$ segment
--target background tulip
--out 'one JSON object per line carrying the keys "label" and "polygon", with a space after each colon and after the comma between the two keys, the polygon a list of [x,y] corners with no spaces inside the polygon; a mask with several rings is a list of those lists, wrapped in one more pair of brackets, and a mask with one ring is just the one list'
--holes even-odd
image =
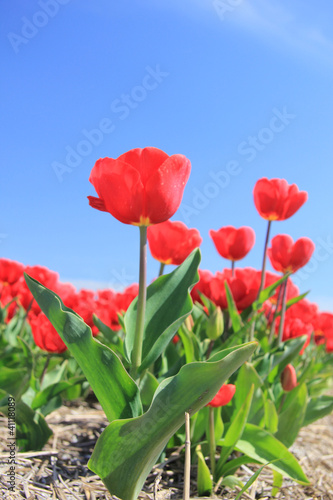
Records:
{"label": "background tulip", "polygon": [[46,351],[52,353],[61,353],[65,351],[67,347],[55,329],[44,314],[41,313],[36,316],[31,316],[29,320],[31,327],[34,340],[37,346]]}
{"label": "background tulip", "polygon": [[275,178],[270,180],[266,178],[262,178],[257,181],[253,192],[255,205],[261,217],[267,220],[272,221],[277,220],[281,221],[289,218],[304,204],[308,197],[307,192],[299,190],[296,184],[289,185],[285,179],[279,179]]}
{"label": "background tulip", "polygon": [[310,259],[313,253],[315,246],[311,239],[304,237],[300,238],[294,243],[293,239],[288,235],[282,234],[274,237],[271,242],[271,247],[267,250],[270,261],[274,269],[284,273],[291,272],[293,273],[305,265]]}
{"label": "background tulip", "polygon": [[99,159],[95,164],[91,172],[89,180],[95,188],[99,198],[88,196],[89,202],[92,207],[102,211],[107,211],[122,223],[144,226],[163,222],[170,218],[179,207],[183,194],[184,188],[189,176],[191,167],[190,162],[185,156],[178,154],[170,156],[156,148],[149,147],[142,149],[133,149],[123,154],[116,159],[108,158]]}
{"label": "background tulip", "polygon": [[160,224],[149,227],[147,233],[149,247],[152,255],[155,259],[164,264],[180,265],[195,248],[199,247],[202,242],[202,239],[198,230],[196,229],[190,229],[182,222],[168,220]]}
{"label": "background tulip", "polygon": [[255,240],[255,233],[252,228],[245,226],[238,228],[238,229],[232,226],[225,226],[216,231],[210,230],[209,234],[212,239],[219,254],[226,259],[233,261],[237,261],[243,259],[253,247]]}
{"label": "background tulip", "polygon": [[216,395],[207,405],[207,406],[214,407],[219,407],[227,405],[232,399],[234,395],[236,390],[236,386],[233,384],[224,384]]}
{"label": "background tulip", "polygon": [[284,369],[281,375],[281,384],[284,391],[288,392],[295,388],[297,385],[297,378],[295,368],[290,364],[288,364]]}

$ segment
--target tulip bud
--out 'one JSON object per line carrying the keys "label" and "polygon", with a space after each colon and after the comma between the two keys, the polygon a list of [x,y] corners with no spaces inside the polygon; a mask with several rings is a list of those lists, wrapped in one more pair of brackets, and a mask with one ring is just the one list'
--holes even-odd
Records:
{"label": "tulip bud", "polygon": [[212,340],[217,340],[222,334],[224,329],[224,325],[223,314],[220,307],[218,305],[213,312],[209,317],[207,323],[206,333],[209,339]]}
{"label": "tulip bud", "polygon": [[290,364],[288,364],[284,369],[281,375],[280,379],[282,387],[284,391],[288,392],[295,388],[298,384],[297,383],[297,378],[295,368]]}

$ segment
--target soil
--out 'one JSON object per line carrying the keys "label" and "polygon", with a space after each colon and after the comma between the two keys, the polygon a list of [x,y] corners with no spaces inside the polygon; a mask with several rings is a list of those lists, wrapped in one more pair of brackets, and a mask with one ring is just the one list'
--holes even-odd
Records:
{"label": "soil", "polygon": [[[108,492],[100,479],[89,470],[86,465],[94,447],[97,438],[108,423],[98,404],[89,405],[85,402],[75,402],[62,407],[46,418],[54,433],[42,451],[36,452],[16,453],[16,481],[15,492],[8,491],[7,480],[9,450],[4,447],[7,437],[7,419],[0,416],[0,434],[3,445],[0,456],[2,472],[0,476],[1,499],[8,500],[20,499],[33,500],[55,499],[64,500],[116,500]],[[311,482],[311,486],[303,486],[286,479],[275,499],[308,500],[312,499],[333,500],[333,413],[323,419],[303,429],[291,450],[300,462],[304,471]],[[183,475],[182,448],[174,451],[163,464],[156,465],[149,476],[140,495],[140,500],[162,500],[183,498]],[[265,468],[247,493],[242,494],[241,499],[270,499],[273,479],[269,468]],[[234,500],[239,489],[233,490],[217,485],[215,489],[214,498]],[[243,466],[237,474],[243,482],[247,481],[257,468]],[[192,466],[191,489],[191,498],[197,498],[196,483],[196,469]]]}

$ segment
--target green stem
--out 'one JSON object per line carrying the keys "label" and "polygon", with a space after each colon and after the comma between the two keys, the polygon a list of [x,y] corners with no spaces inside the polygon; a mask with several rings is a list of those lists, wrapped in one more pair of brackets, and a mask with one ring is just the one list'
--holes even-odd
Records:
{"label": "green stem", "polygon": [[146,285],[147,263],[147,226],[140,226],[140,256],[139,279],[139,290],[137,308],[136,328],[132,356],[132,364],[130,372],[133,378],[136,378],[138,369],[140,367],[142,360],[142,348],[144,329],[144,325],[146,301]]}
{"label": "green stem", "polygon": [[[265,242],[264,249],[263,260],[262,265],[261,280],[257,296],[257,301],[259,298],[260,294],[264,287],[265,277],[266,265],[267,253],[267,249],[268,247],[270,230],[272,221],[269,220],[268,223]],[[251,341],[255,340],[254,339],[254,334],[256,323],[255,319],[251,325],[249,339]]]}
{"label": "green stem", "polygon": [[261,281],[258,293],[258,297],[256,298],[259,298],[260,294],[264,287],[265,277],[266,266],[267,254],[267,250],[269,241],[269,237],[271,225],[272,220],[269,220],[268,223],[265,242],[263,258],[262,269],[261,277]]}
{"label": "green stem", "polygon": [[216,445],[215,444],[215,422],[214,407],[209,407],[209,438],[210,460],[211,472],[214,477],[216,463],[215,460]]}
{"label": "green stem", "polygon": [[287,278],[284,283],[283,286],[284,286],[282,298],[281,314],[280,321],[278,337],[278,344],[279,346],[282,342],[283,331],[285,315],[286,307],[286,298],[287,286],[288,278]]}
{"label": "green stem", "polygon": [[232,277],[234,277],[235,265],[235,261],[233,260],[232,259],[231,264]]}
{"label": "green stem", "polygon": [[282,284],[279,289],[279,291],[277,299],[276,308],[273,317],[268,341],[270,345],[273,342],[275,330],[276,319],[279,313],[279,307],[281,302],[281,298],[284,285],[285,284]]}
{"label": "green stem", "polygon": [[160,265],[160,267],[158,277],[162,276],[164,271],[165,265],[166,264],[161,262]]}

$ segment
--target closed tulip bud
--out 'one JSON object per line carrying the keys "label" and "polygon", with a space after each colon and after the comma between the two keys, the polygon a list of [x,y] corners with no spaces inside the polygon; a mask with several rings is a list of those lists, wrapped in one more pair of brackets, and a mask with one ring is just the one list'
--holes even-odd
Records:
{"label": "closed tulip bud", "polygon": [[295,368],[290,364],[288,364],[284,369],[281,375],[281,384],[284,391],[288,392],[295,388],[298,384],[297,383],[297,378]]}
{"label": "closed tulip bud", "polygon": [[217,306],[213,313],[210,315],[208,319],[206,332],[209,339],[212,340],[217,340],[222,334],[224,329],[224,325],[223,314],[220,307],[218,306]]}

